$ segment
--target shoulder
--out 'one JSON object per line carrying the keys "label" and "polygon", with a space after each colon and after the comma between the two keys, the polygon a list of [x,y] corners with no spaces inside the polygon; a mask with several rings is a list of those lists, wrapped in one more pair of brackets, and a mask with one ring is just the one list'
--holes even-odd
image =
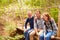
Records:
{"label": "shoulder", "polygon": [[34,20],[37,20],[37,17],[34,17]]}
{"label": "shoulder", "polygon": [[54,21],[53,17],[52,19],[51,17],[51,21]]}
{"label": "shoulder", "polygon": [[32,16],[32,19],[34,19],[34,16]]}
{"label": "shoulder", "polygon": [[30,18],[26,18],[26,21],[30,20],[28,19]]}
{"label": "shoulder", "polygon": [[42,19],[41,17],[42,22],[46,22]]}
{"label": "shoulder", "polygon": [[55,22],[53,18],[52,17],[50,21],[53,23]]}

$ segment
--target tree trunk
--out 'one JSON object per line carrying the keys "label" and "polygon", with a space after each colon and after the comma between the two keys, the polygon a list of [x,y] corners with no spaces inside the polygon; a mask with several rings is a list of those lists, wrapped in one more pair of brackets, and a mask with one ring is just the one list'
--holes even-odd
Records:
{"label": "tree trunk", "polygon": [[59,9],[58,21],[58,29],[57,36],[60,37],[60,11]]}

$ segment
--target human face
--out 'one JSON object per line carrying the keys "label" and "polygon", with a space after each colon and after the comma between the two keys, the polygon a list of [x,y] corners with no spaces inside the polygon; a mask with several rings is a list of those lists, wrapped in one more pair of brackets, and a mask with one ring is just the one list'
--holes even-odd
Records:
{"label": "human face", "polygon": [[46,21],[48,21],[48,17],[45,15],[43,15],[43,19]]}
{"label": "human face", "polygon": [[28,18],[31,18],[32,16],[32,12],[30,10],[28,13]]}
{"label": "human face", "polygon": [[36,11],[36,17],[39,18],[40,18],[41,14],[40,15],[39,11]]}

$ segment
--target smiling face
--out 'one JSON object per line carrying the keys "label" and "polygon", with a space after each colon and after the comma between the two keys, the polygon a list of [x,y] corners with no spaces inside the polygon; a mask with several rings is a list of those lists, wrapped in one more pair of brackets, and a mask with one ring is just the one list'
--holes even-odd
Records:
{"label": "smiling face", "polygon": [[44,15],[43,14],[43,19],[46,21],[48,21],[48,17]]}
{"label": "smiling face", "polygon": [[32,12],[30,10],[28,13],[28,18],[31,18],[32,16]]}
{"label": "smiling face", "polygon": [[39,10],[38,10],[34,13],[36,13],[36,17],[39,18],[40,18],[41,14]]}
{"label": "smiling face", "polygon": [[43,19],[46,21],[50,20],[50,17],[48,13],[43,13]]}

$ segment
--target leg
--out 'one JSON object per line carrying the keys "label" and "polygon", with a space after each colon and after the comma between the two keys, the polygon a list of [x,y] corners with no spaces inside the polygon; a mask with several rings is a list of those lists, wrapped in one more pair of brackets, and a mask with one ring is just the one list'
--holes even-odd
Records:
{"label": "leg", "polygon": [[45,35],[46,40],[50,40],[51,38],[52,32],[47,32],[46,37]]}
{"label": "leg", "polygon": [[40,40],[44,40],[44,33],[41,33],[39,39]]}
{"label": "leg", "polygon": [[35,33],[35,30],[31,30],[33,31],[28,35],[30,36],[30,40],[33,40],[33,37]]}
{"label": "leg", "polygon": [[24,32],[25,40],[29,40],[27,39],[28,37],[28,32],[26,32],[28,31]]}
{"label": "leg", "polygon": [[25,40],[29,40],[29,32],[27,32],[31,29],[28,29],[25,33],[24,31]]}
{"label": "leg", "polygon": [[43,30],[40,30],[39,34],[38,32],[38,40],[40,40],[39,35],[42,36],[43,34]]}

